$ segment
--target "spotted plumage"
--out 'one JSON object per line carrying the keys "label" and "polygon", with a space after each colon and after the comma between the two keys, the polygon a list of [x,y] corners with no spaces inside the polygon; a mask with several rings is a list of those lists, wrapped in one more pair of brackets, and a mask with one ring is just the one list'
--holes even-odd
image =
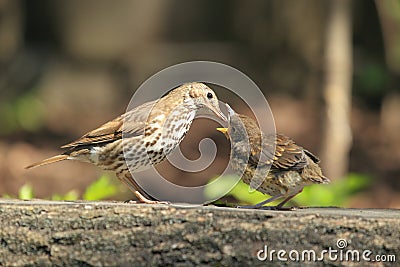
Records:
{"label": "spotted plumage", "polygon": [[219,108],[218,100],[214,92],[207,85],[200,83],[189,83],[176,88],[160,99],[145,103],[110,121],[84,135],[80,138],[62,147],[68,149],[64,153],[31,165],[26,168],[35,167],[63,160],[74,160],[91,163],[104,169],[114,171],[119,179],[131,189],[141,201],[148,203],[155,203],[147,199],[150,197],[143,192],[133,179],[130,171],[140,171],[160,162],[175,148],[179,145],[189,129],[197,111],[202,108],[206,108],[210,110],[219,118],[226,120]]}
{"label": "spotted plumage", "polygon": [[230,140],[232,144],[231,166],[237,172],[242,173],[242,178],[245,183],[251,185],[255,182],[260,186],[254,189],[273,197],[254,206],[248,206],[254,208],[258,208],[272,201],[281,198],[285,198],[279,205],[272,208],[281,208],[289,200],[302,191],[303,187],[315,183],[328,183],[329,181],[322,173],[321,169],[318,164],[320,160],[309,151],[296,144],[293,140],[286,136],[281,134],[266,134],[262,133],[256,122],[252,119],[246,116],[236,113],[227,105],[229,115],[228,120],[229,124],[228,128],[218,128],[218,130],[224,133]]}

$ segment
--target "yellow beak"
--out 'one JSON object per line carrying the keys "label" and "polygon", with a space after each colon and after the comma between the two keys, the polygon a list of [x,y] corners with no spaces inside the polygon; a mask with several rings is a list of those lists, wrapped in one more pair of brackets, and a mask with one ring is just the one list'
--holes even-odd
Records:
{"label": "yellow beak", "polygon": [[228,138],[229,140],[228,129],[229,128],[216,128],[216,130],[224,134],[226,138]]}

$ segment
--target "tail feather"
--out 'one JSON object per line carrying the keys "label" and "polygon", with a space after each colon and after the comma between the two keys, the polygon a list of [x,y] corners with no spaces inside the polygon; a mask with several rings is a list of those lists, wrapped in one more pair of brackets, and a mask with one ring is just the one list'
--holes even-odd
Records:
{"label": "tail feather", "polygon": [[322,175],[322,176],[316,178],[314,177],[313,177],[309,179],[315,183],[319,183],[326,184],[330,183],[330,179]]}
{"label": "tail feather", "polygon": [[24,168],[27,169],[28,169],[44,165],[61,161],[68,159],[69,155],[56,155],[58,156],[54,156],[39,162],[34,163]]}
{"label": "tail feather", "polygon": [[303,170],[302,173],[306,178],[314,183],[321,184],[326,184],[330,182],[330,179],[324,176],[320,167],[318,164],[319,163],[316,163],[314,158],[307,156],[307,160],[308,164]]}

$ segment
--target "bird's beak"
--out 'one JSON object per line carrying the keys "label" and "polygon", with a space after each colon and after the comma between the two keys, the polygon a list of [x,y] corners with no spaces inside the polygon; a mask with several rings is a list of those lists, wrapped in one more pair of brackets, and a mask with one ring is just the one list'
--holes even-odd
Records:
{"label": "bird's beak", "polygon": [[225,122],[227,122],[227,119],[225,115],[220,111],[217,113],[216,112],[217,117],[224,121]]}
{"label": "bird's beak", "polygon": [[227,139],[229,139],[228,130],[228,128],[216,128],[216,130],[224,134]]}
{"label": "bird's beak", "polygon": [[219,118],[225,122],[227,122],[227,118],[225,116],[219,108],[215,108],[215,107],[211,105],[207,105],[208,108]]}

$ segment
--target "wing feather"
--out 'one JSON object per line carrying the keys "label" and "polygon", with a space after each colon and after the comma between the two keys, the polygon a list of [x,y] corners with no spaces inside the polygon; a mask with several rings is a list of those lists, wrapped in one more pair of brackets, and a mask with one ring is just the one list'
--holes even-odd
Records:
{"label": "wing feather", "polygon": [[89,145],[101,143],[106,143],[115,141],[122,138],[122,136],[126,134],[130,136],[139,136],[143,134],[144,128],[146,124],[147,119],[153,107],[157,100],[154,100],[143,104],[114,119],[87,133],[80,138],[61,147],[64,148],[71,148],[79,146]]}
{"label": "wing feather", "polygon": [[[307,161],[306,154],[305,150],[288,137],[281,134],[277,134],[273,136],[266,136],[264,140],[263,148],[261,151],[261,145],[252,146],[252,152],[249,159],[250,163],[254,164],[271,165],[271,169],[283,169],[300,170],[307,165]],[[261,157],[262,162],[259,163]]]}

